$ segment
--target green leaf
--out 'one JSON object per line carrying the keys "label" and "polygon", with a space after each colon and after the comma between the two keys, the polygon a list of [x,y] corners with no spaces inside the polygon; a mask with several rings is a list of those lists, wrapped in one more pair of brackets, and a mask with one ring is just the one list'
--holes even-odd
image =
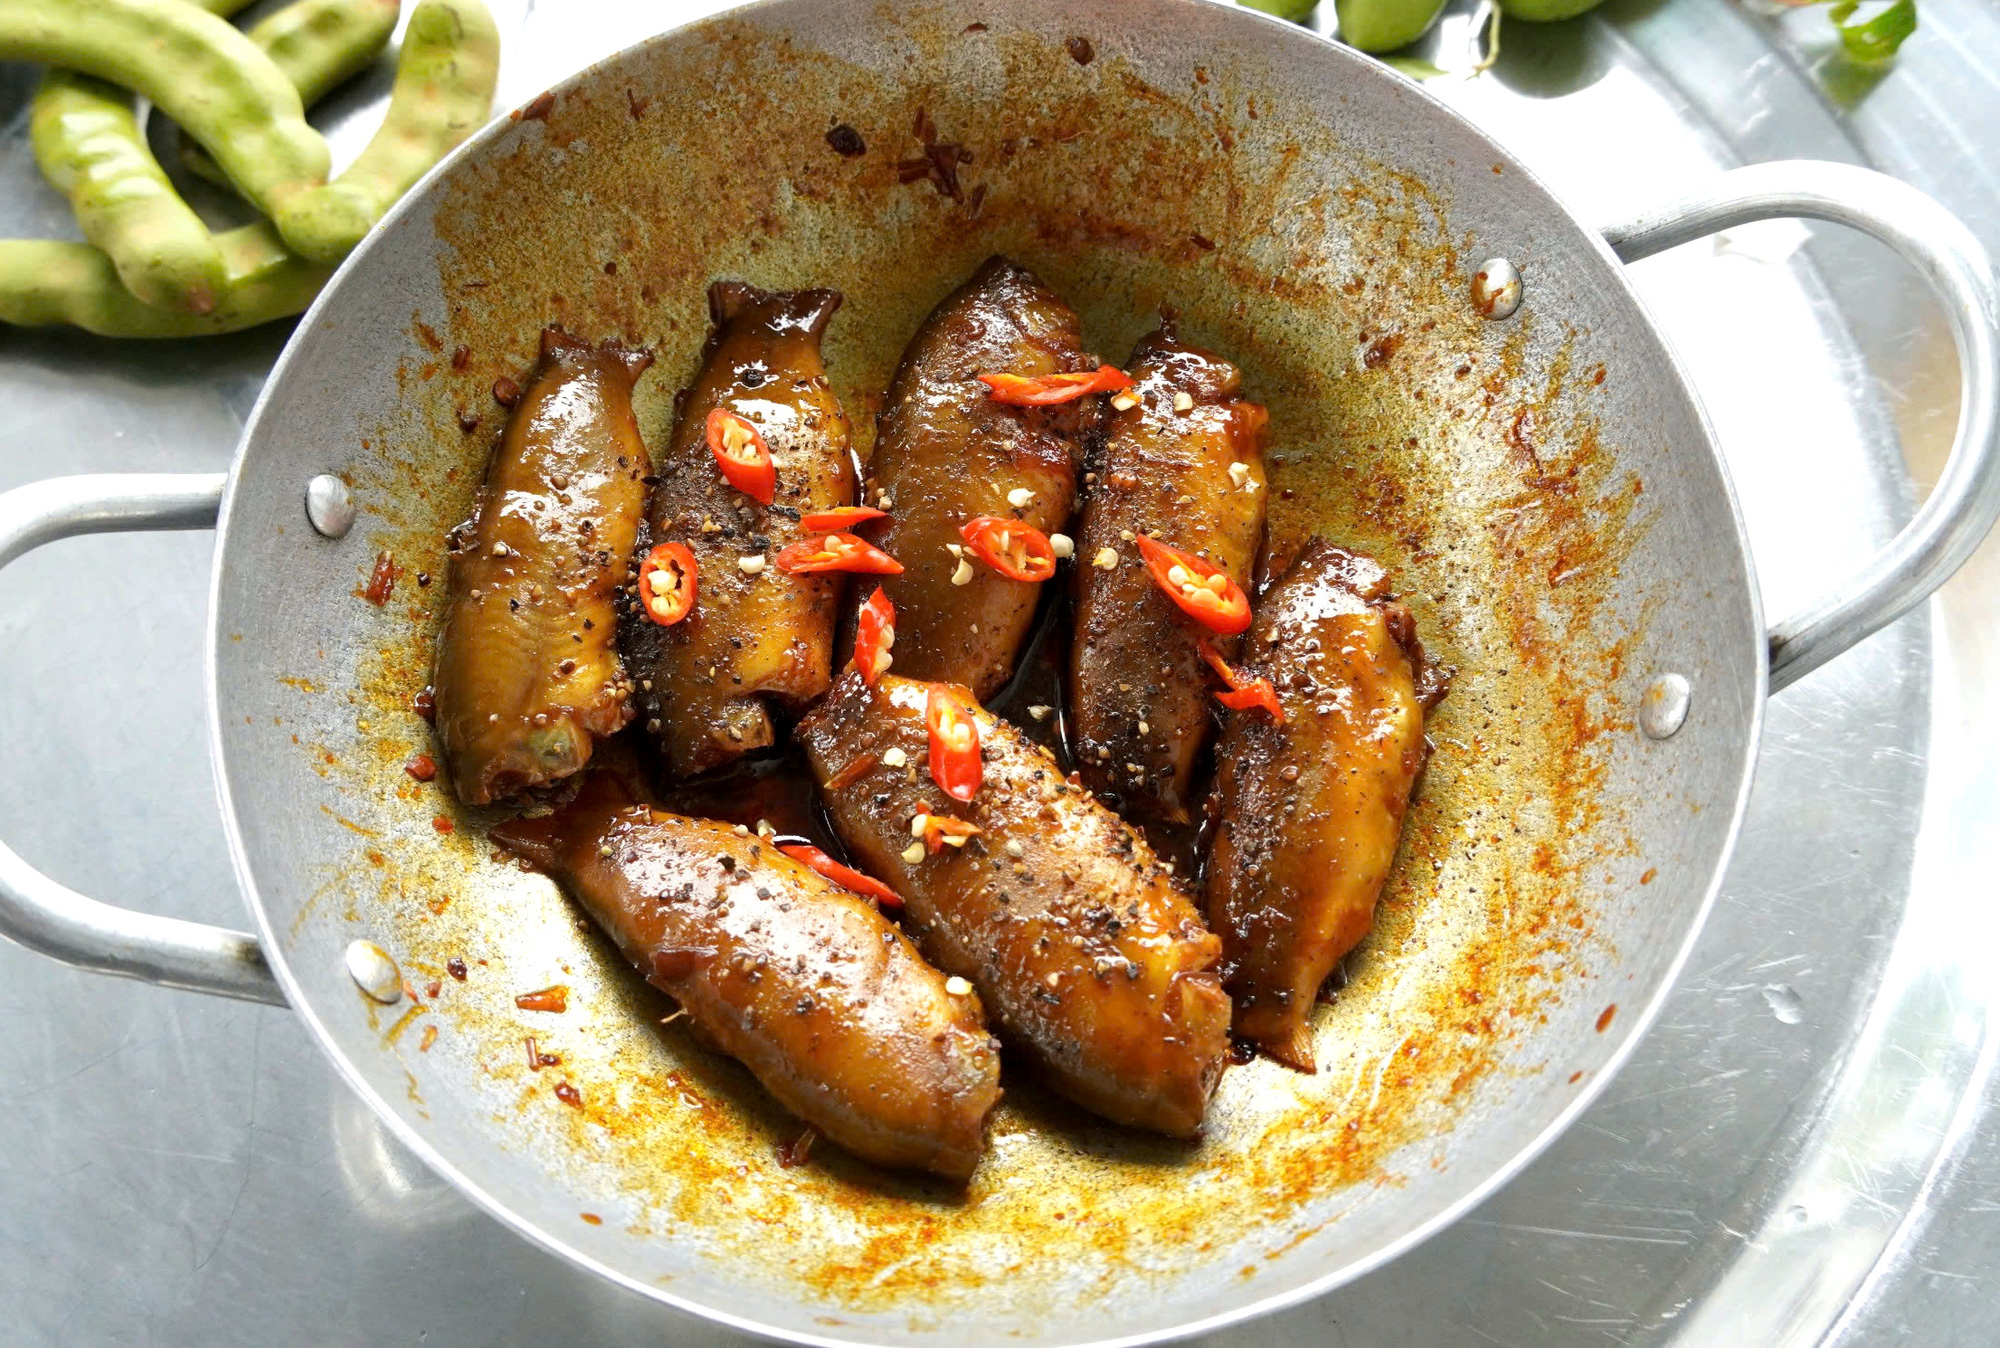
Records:
{"label": "green leaf", "polygon": [[1419,81],[1446,76],[1449,72],[1426,60],[1420,58],[1391,56],[1379,58],[1386,65],[1415,80]]}
{"label": "green leaf", "polygon": [[1917,30],[1918,20],[1915,0],[1896,0],[1878,13],[1861,22],[1849,22],[1860,6],[1860,0],[1841,0],[1829,10],[1829,17],[1839,34],[1843,50],[1849,59],[1864,65],[1880,64],[1892,60],[1901,44]]}
{"label": "green leaf", "polygon": [[1245,6],[1294,22],[1302,22],[1309,18],[1316,5],[1316,0],[1238,0]]}

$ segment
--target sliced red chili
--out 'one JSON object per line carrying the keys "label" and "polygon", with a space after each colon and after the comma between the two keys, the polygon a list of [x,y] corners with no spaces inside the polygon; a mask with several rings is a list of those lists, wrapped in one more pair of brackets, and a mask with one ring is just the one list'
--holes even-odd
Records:
{"label": "sliced red chili", "polygon": [[1004,373],[978,375],[979,380],[988,384],[992,401],[1015,406],[1045,406],[1063,403],[1094,393],[1114,392],[1130,387],[1131,379],[1115,366],[1101,364],[1095,371],[1029,376]]}
{"label": "sliced red chili", "polygon": [[861,506],[845,506],[804,515],[801,521],[804,528],[810,531],[825,532],[850,531],[861,524],[888,517],[888,512],[871,507]]}
{"label": "sliced red chili", "polygon": [[1018,519],[980,516],[967,521],[960,529],[961,535],[975,556],[1002,575],[1015,580],[1027,582],[1045,581],[1055,575],[1056,559],[1051,540],[1039,530]]}
{"label": "sliced red chili", "polygon": [[559,984],[538,990],[516,995],[515,1002],[518,1008],[531,1011],[560,1013],[566,1011],[568,990],[567,986]]}
{"label": "sliced red chili", "polygon": [[876,879],[837,861],[820,849],[809,844],[780,844],[778,850],[807,866],[837,884],[858,894],[874,899],[886,907],[900,908],[904,902],[896,892]]}
{"label": "sliced red chili", "polygon": [[774,498],[776,485],[776,467],[768,447],[755,425],[743,417],[726,409],[716,408],[709,413],[705,425],[706,440],[725,479],[734,487],[764,505],[770,505]]}
{"label": "sliced red chili", "polygon": [[841,571],[868,574],[900,574],[904,567],[888,554],[852,534],[836,532],[794,543],[780,550],[774,559],[780,571],[791,574]]}
{"label": "sliced red chili", "polygon": [[695,606],[698,587],[698,564],[690,549],[683,544],[670,542],[657,545],[648,552],[640,564],[638,583],[640,604],[645,615],[655,623],[664,626],[673,625],[687,616]]}
{"label": "sliced red chili", "polygon": [[395,567],[391,553],[384,551],[378,553],[369,581],[362,595],[366,601],[378,607],[385,606],[390,596],[399,568]]}
{"label": "sliced red chili", "polygon": [[1218,567],[1190,552],[1158,543],[1142,533],[1135,540],[1155,584],[1187,614],[1217,634],[1233,637],[1247,629],[1252,619],[1249,599],[1240,586]]}
{"label": "sliced red chili", "polygon": [[925,719],[928,736],[930,776],[946,794],[960,801],[970,801],[981,787],[982,766],[977,725],[966,702],[957,693],[942,685],[932,685],[928,692]]}
{"label": "sliced red chili", "polygon": [[1228,686],[1228,691],[1216,693],[1217,701],[1234,710],[1261,709],[1269,714],[1274,724],[1283,725],[1284,715],[1275,687],[1269,679],[1264,677],[1248,678],[1228,664],[1209,640],[1202,639],[1198,647],[1201,656]]}
{"label": "sliced red chili", "polygon": [[946,845],[962,846],[971,837],[980,835],[984,830],[966,821],[951,816],[925,815],[923,826],[923,840],[928,852],[937,853]]}
{"label": "sliced red chili", "polygon": [[853,660],[865,683],[871,687],[892,664],[892,650],[895,638],[895,617],[893,605],[879,584],[869,599],[859,610]]}
{"label": "sliced red chili", "polygon": [[1273,685],[1269,680],[1261,677],[1253,680],[1242,688],[1215,694],[1221,704],[1236,710],[1261,709],[1269,714],[1274,724],[1282,725],[1284,714]]}
{"label": "sliced red chili", "polygon": [[872,771],[879,764],[879,755],[873,751],[864,751],[853,758],[827,781],[825,789],[830,792],[837,792],[855,783]]}

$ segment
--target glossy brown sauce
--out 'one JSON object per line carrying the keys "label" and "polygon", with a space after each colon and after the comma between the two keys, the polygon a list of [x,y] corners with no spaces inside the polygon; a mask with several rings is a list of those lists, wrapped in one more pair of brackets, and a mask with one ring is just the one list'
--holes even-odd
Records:
{"label": "glossy brown sauce", "polygon": [[804,757],[786,736],[784,749],[745,757],[723,770],[668,785],[658,793],[662,807],[691,817],[712,819],[760,831],[765,824],[781,838],[805,840],[843,861],[847,859],[827,817]]}
{"label": "glossy brown sauce", "polygon": [[[1074,560],[1061,562],[1058,574],[1046,583],[1030,636],[1024,643],[1013,676],[986,705],[988,710],[1010,721],[1032,740],[1052,750],[1066,775],[1077,768],[1071,747],[1071,719],[1067,677],[1074,602],[1071,596],[1068,569],[1080,564]],[[1129,820],[1164,859],[1173,862],[1178,874],[1188,877],[1189,892],[1200,893],[1199,866],[1207,822],[1199,812],[1188,825],[1176,825],[1133,818]],[[1213,767],[1212,748],[1205,748],[1196,763],[1195,799],[1205,798]],[[1123,816],[1125,801],[1116,791],[1100,791],[1095,798]],[[1049,714],[1038,721],[1030,711],[1034,707],[1049,707]]]}

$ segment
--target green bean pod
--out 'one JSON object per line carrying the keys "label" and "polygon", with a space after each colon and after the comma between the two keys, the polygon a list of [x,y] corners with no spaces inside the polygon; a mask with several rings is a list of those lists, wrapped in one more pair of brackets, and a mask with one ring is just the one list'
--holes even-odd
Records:
{"label": "green bean pod", "polygon": [[[308,109],[333,90],[365,69],[389,42],[400,14],[400,0],[298,0],[247,29],[248,38],[267,54],[296,89]],[[185,168],[206,180],[227,185],[220,169],[198,143],[184,136],[181,151]]]}
{"label": "green bean pod", "polygon": [[343,259],[393,203],[431,167],[484,123],[489,114],[498,78],[499,34],[491,14],[479,0],[420,0],[406,29],[390,104],[381,127],[352,165],[328,185],[297,196],[277,218],[288,243],[307,258],[330,263]]}
{"label": "green bean pod", "polygon": [[68,198],[83,236],[104,251],[125,287],[142,302],[166,310],[200,314],[211,312],[226,278],[221,254],[203,221],[181,200],[146,144],[135,117],[134,101],[124,91],[89,76],[52,68],[45,73],[31,104],[31,145],[45,179]]}
{"label": "green bean pod", "polygon": [[145,95],[212,152],[234,185],[267,214],[282,220],[287,205],[324,183],[331,159],[326,142],[305,122],[299,94],[265,53],[225,20],[183,0],[8,0],[0,6],[0,59],[39,61],[92,75]]}
{"label": "green bean pod", "polygon": [[297,0],[246,30],[251,40],[264,50],[292,83],[308,108],[368,66],[389,42],[400,14],[400,0]]}
{"label": "green bean pod", "polygon": [[[69,200],[84,237],[108,254],[127,288],[151,305],[195,313],[208,312],[225,277],[223,260],[205,225],[177,195],[148,146],[137,121],[133,96],[119,87],[69,70],[48,69],[32,100],[30,119],[32,151],[46,180]],[[247,0],[195,0],[202,8],[224,16],[243,7]]]}
{"label": "green bean pod", "polygon": [[145,304],[126,289],[106,252],[88,244],[50,240],[0,240],[0,323],[24,326],[70,324],[103,336],[127,338],[182,338],[237,331],[303,312],[331,274],[332,268],[300,259],[286,248],[273,225],[262,221],[213,236],[224,260],[225,278],[208,313],[178,312]]}

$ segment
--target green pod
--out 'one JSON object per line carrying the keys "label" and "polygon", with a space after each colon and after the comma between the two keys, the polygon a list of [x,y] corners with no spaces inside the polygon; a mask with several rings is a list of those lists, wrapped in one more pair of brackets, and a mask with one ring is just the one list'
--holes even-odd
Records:
{"label": "green pod", "polygon": [[[30,106],[31,147],[44,178],[69,200],[84,237],[107,253],[126,287],[147,303],[178,311],[207,313],[224,278],[223,258],[204,224],[178,196],[148,146],[137,121],[135,99],[122,88],[71,71],[50,68],[39,85]],[[243,7],[247,0],[196,0],[205,10],[225,16]]]}
{"label": "green pod", "polygon": [[395,84],[384,122],[353,164],[329,185],[297,196],[277,218],[287,243],[308,258],[330,263],[341,260],[404,192],[487,119],[497,85],[500,39],[493,17],[479,0],[421,0],[411,15],[397,63]]}
{"label": "green pod", "polygon": [[1436,22],[1446,0],[1335,0],[1340,39],[1364,52],[1377,53],[1395,51],[1414,43]]}
{"label": "green pod", "polygon": [[250,27],[248,37],[266,52],[290,81],[308,107],[368,66],[389,42],[400,14],[400,0],[298,0]]}
{"label": "green pod", "polygon": [[1294,22],[1303,22],[1307,20],[1316,6],[1317,0],[1238,0],[1245,6]]}
{"label": "green pod", "polygon": [[47,181],[68,199],[83,236],[104,253],[123,284],[141,303],[169,311],[202,314],[212,311],[225,280],[223,259],[205,224],[180,198],[147,146],[136,119],[133,98],[115,86],[64,69],[48,69],[31,103],[30,135],[35,159]]}
{"label": "green pod", "polygon": [[332,268],[299,259],[286,248],[273,225],[262,221],[213,236],[224,260],[225,279],[208,313],[177,312],[144,304],[126,289],[106,252],[88,244],[49,240],[0,240],[0,322],[20,326],[73,325],[103,336],[127,338],[184,338],[237,331],[303,312],[328,278]]}
{"label": "green pod", "polygon": [[[296,0],[246,30],[251,41],[265,51],[298,92],[307,109],[370,65],[392,37],[400,11],[400,0]],[[212,182],[227,185],[221,171],[195,141],[182,138],[182,162],[191,172]]]}
{"label": "green pod", "polygon": [[1532,22],[1555,22],[1575,17],[1597,7],[1604,0],[1499,0],[1499,7],[1505,17]]}
{"label": "green pod", "polygon": [[8,0],[0,6],[0,59],[37,61],[86,73],[144,94],[212,152],[237,188],[270,216],[281,217],[286,204],[324,183],[331,159],[326,142],[305,122],[299,94],[266,54],[225,20],[183,0]]}

